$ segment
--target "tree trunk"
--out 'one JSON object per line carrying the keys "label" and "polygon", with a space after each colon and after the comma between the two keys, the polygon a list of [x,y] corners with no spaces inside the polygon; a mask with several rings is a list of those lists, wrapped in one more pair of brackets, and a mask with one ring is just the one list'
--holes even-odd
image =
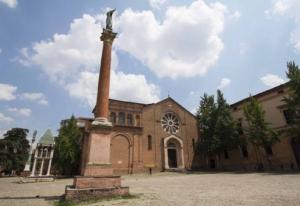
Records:
{"label": "tree trunk", "polygon": [[220,169],[219,156],[220,155],[216,155],[217,165],[219,171]]}

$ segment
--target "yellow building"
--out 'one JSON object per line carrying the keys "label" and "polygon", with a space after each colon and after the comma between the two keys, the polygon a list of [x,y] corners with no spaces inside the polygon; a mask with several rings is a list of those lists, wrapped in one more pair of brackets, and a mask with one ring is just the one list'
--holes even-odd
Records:
{"label": "yellow building", "polygon": [[[278,143],[271,148],[261,148],[257,151],[253,145],[248,144],[248,146],[237,151],[232,151],[227,154],[229,155],[222,155],[220,163],[226,169],[239,170],[243,169],[252,170],[259,161],[260,159],[266,169],[270,169],[270,163],[276,169],[295,169],[300,168],[300,144],[295,141],[295,137],[286,138],[282,136],[280,139],[280,143]],[[283,101],[283,97],[288,95],[289,90],[286,84],[283,84],[253,96],[256,99],[261,103],[264,109],[265,120],[270,123],[270,126],[276,130],[280,130],[286,128],[289,123],[289,110]],[[233,117],[238,120],[240,127],[241,125],[240,135],[245,135],[243,128],[247,127],[248,123],[243,114],[243,103],[249,99],[249,97],[231,105]]]}

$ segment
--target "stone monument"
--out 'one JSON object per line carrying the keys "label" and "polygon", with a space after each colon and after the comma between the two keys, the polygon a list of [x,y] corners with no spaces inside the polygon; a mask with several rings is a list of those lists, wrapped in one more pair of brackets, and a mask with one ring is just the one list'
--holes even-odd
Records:
{"label": "stone monument", "polygon": [[[54,181],[54,177],[50,174],[52,162],[54,151],[55,141],[54,143],[54,138],[51,132],[50,128],[48,128],[37,144],[36,147],[34,154],[34,161],[32,169],[31,174],[26,177],[22,177],[21,180],[23,182],[29,182],[48,181]],[[37,162],[38,162],[42,163],[37,174],[36,170]],[[28,160],[29,162],[29,159],[31,163],[31,155]],[[35,133],[34,138],[36,134],[37,133]]]}
{"label": "stone monument", "polygon": [[37,131],[34,131],[33,136],[32,140],[31,138],[31,143],[29,153],[28,160],[26,162],[24,170],[22,173],[22,177],[23,176],[25,177],[30,175],[31,174],[30,169],[31,162],[32,158],[32,154],[33,150],[32,146],[35,141],[35,136],[36,138]]}
{"label": "stone monument", "polygon": [[114,196],[121,196],[129,194],[129,187],[121,187],[121,176],[113,176],[113,170],[110,161],[110,144],[111,130],[113,126],[107,119],[108,115],[109,92],[110,82],[111,54],[112,45],[117,33],[112,33],[112,15],[115,10],[107,11],[106,29],[103,29],[103,32],[100,38],[103,43],[103,49],[102,53],[99,77],[97,99],[96,105],[94,111],[95,118],[91,125],[89,137],[89,151],[87,151],[88,156],[88,160],[83,172],[83,176],[78,176],[74,177],[73,186],[66,186],[65,195],[65,200],[75,202],[80,200],[93,199]]}

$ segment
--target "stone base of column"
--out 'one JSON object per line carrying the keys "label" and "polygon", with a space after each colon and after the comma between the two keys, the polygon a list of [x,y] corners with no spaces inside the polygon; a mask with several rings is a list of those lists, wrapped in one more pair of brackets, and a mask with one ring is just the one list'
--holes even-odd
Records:
{"label": "stone base of column", "polygon": [[76,202],[84,200],[96,199],[108,197],[119,196],[124,196],[129,194],[129,187],[116,187],[96,188],[89,188],[77,189],[73,187],[75,186],[66,186],[65,191],[65,200],[68,201],[72,202]]}
{"label": "stone base of column", "polygon": [[111,166],[111,164],[87,164],[84,170],[84,176],[92,176],[90,175],[99,176],[108,176],[113,175],[113,170]]}
{"label": "stone base of column", "polygon": [[31,175],[31,172],[29,170],[25,171],[26,170],[23,171],[21,176],[23,177],[27,177]]}
{"label": "stone base of column", "polygon": [[96,125],[109,126],[113,126],[111,122],[107,122],[109,121],[105,118],[99,117],[100,118],[95,118],[93,122],[92,121],[92,125]]}
{"label": "stone base of column", "polygon": [[82,172],[83,176],[78,176],[74,177],[73,186],[66,186],[65,193],[65,200],[72,202],[75,202],[83,200],[94,199],[106,197],[117,196],[123,196],[129,194],[129,187],[121,187],[121,176],[113,176],[113,169],[110,162],[110,143],[112,124],[108,122],[106,118],[95,118],[90,128],[89,141],[89,149],[87,157],[88,162],[85,166]]}

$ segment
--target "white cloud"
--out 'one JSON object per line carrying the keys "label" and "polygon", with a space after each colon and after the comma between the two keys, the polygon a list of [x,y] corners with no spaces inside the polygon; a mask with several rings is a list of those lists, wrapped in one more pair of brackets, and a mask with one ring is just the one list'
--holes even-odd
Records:
{"label": "white cloud", "polygon": [[190,110],[191,113],[195,115],[196,115],[198,108],[194,108]]}
{"label": "white cloud", "polygon": [[190,97],[199,97],[200,94],[201,93],[192,91],[189,93]]}
{"label": "white cloud", "polygon": [[218,87],[218,89],[222,89],[229,85],[231,81],[231,80],[227,78],[223,78],[221,81],[221,83]]}
{"label": "white cloud", "polygon": [[230,19],[239,19],[239,18],[241,15],[242,14],[238,11],[235,11],[235,12],[227,17]]}
{"label": "white cloud", "polygon": [[[29,49],[22,49],[21,53],[25,61],[29,61],[29,65],[34,64],[39,65],[43,72],[52,80],[57,82],[68,91],[71,96],[84,100],[91,108],[95,106],[98,79],[99,63],[101,56],[103,43],[98,39],[102,32],[100,28],[105,24],[97,23],[95,18],[89,15],[85,14],[83,18],[74,20],[67,35],[63,34],[55,34],[52,40],[43,41],[33,43],[31,54]],[[132,74],[125,74],[122,72],[116,72],[118,61],[115,50],[112,50],[112,65],[110,93],[110,98],[114,98],[127,101],[127,100],[143,102],[155,102],[159,100],[160,91],[159,87],[146,81],[145,76]],[[39,100],[40,105],[47,102]],[[97,16],[103,22],[103,16]],[[32,98],[39,96],[37,95],[31,95]]]}
{"label": "white cloud", "polygon": [[39,99],[44,98],[44,94],[40,93],[22,93],[24,94],[20,95],[20,98],[23,99],[28,99],[33,101]]}
{"label": "white cloud", "polygon": [[15,99],[17,97],[13,94],[13,92],[14,94],[17,89],[17,88],[18,87],[7,84],[0,84],[0,100],[7,100],[7,101]]}
{"label": "white cloud", "polygon": [[12,8],[16,7],[18,3],[18,0],[0,0],[0,2],[4,3],[8,6]]}
{"label": "white cloud", "polygon": [[0,47],[0,52],[1,54],[2,50]]}
{"label": "white cloud", "polygon": [[32,101],[36,101],[37,100],[39,104],[44,105],[48,105],[48,101],[46,100],[46,96],[42,93],[24,93],[20,95],[18,95],[20,99],[27,99]]}
{"label": "white cloud", "polygon": [[267,86],[272,88],[281,84],[285,83],[285,81],[281,78],[276,75],[268,74],[267,75],[261,78],[261,81]]}
{"label": "white cloud", "polygon": [[18,109],[16,108],[7,108],[8,111],[13,112],[18,112]]}
{"label": "white cloud", "polygon": [[162,6],[166,1],[167,0],[149,0],[150,6],[154,8],[159,9],[161,5]]}
{"label": "white cloud", "polygon": [[[158,86],[147,82],[144,75],[139,75],[129,74],[127,75],[122,72],[111,71],[110,98],[115,99],[127,101],[146,103],[151,103],[159,101],[160,90]],[[98,81],[98,77],[99,73],[86,72],[82,72],[79,77],[77,82],[66,85],[66,89],[71,96],[84,100],[86,100],[86,102],[90,107],[94,107],[96,102],[97,89]]]}
{"label": "white cloud", "polygon": [[118,25],[120,25],[120,33],[115,43],[117,48],[127,52],[134,57],[140,60],[160,77],[170,77],[174,79],[178,77],[193,77],[197,75],[203,76],[207,71],[211,67],[217,63],[221,51],[223,50],[224,46],[220,35],[224,29],[225,20],[228,19],[228,11],[226,6],[220,3],[213,3],[208,5],[202,0],[194,1],[189,7],[168,7],[163,22],[159,22],[155,17],[153,12],[149,11],[144,11],[140,12],[127,9],[117,19]]}
{"label": "white cloud", "polygon": [[[81,19],[74,19],[68,34],[54,34],[53,40],[47,39],[49,40],[38,42],[34,42],[32,46],[32,55],[28,49],[22,49],[21,53],[25,59],[21,60],[27,61],[31,64],[35,64],[40,66],[45,74],[49,76],[51,80],[55,80],[63,84],[64,84],[66,80],[72,80],[77,79],[77,75],[81,70],[92,71],[100,69],[95,66],[99,65],[102,49],[102,43],[99,38],[102,32],[100,23],[96,23],[95,18],[85,13]],[[114,51],[112,57],[113,61],[112,68],[115,68],[118,61]]]}
{"label": "white cloud", "polygon": [[38,104],[44,105],[48,105],[49,103],[47,100],[43,99],[42,99],[38,101]]}
{"label": "white cloud", "polygon": [[245,42],[241,42],[239,45],[240,49],[239,53],[242,54],[246,53],[245,52],[245,48],[247,44]]}
{"label": "white cloud", "polygon": [[29,109],[20,109],[19,112],[20,115],[25,116],[30,116],[31,114],[31,110]]}
{"label": "white cloud", "polygon": [[18,115],[25,116],[30,116],[31,114],[31,110],[26,108],[21,109],[13,108],[7,108],[7,110],[14,113]]}
{"label": "white cloud", "polygon": [[5,117],[1,112],[0,114],[0,122],[5,122],[3,123],[9,124],[14,121],[13,119],[9,117]]}
{"label": "white cloud", "polygon": [[291,33],[290,42],[295,45],[294,46],[296,50],[296,51],[300,52],[300,14],[299,10],[300,6],[300,1],[298,0],[272,0],[272,4],[273,4],[271,8],[265,11],[266,14],[268,18],[270,18],[274,15],[277,15],[286,16],[295,20],[296,27]]}

